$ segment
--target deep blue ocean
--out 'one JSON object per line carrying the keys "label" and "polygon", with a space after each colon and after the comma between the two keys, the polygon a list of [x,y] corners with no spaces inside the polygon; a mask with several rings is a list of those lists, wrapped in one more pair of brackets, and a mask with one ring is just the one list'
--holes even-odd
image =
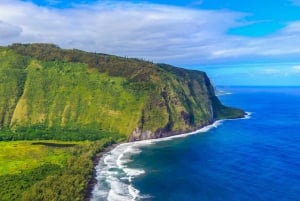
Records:
{"label": "deep blue ocean", "polygon": [[241,108],[251,113],[250,118],[246,119],[220,121],[210,128],[196,134],[180,138],[136,144],[126,144],[107,154],[99,165],[98,170],[98,183],[94,191],[94,200],[109,200],[182,201],[300,201],[300,87],[224,87],[219,89],[232,93],[218,97],[226,105]]}

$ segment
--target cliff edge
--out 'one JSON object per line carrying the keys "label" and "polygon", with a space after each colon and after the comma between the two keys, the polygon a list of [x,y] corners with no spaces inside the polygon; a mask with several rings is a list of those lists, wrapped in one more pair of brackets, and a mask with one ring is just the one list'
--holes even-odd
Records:
{"label": "cliff edge", "polygon": [[64,140],[73,137],[78,140],[88,139],[93,140],[116,135],[120,139],[132,141],[163,137],[194,130],[212,123],[216,120],[230,118],[238,118],[244,115],[243,110],[224,106],[215,95],[213,86],[204,72],[179,68],[164,64],[157,64],[137,59],[132,59],[97,53],[89,53],[75,49],[71,50],[62,49],[55,45],[49,44],[14,44],[7,47],[0,47],[0,126],[2,133],[12,133],[0,136],[1,139],[54,139]]}

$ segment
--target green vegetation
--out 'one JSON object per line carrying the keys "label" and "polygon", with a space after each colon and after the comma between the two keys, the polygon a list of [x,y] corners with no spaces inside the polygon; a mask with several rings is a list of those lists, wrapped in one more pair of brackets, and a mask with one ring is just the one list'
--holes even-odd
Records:
{"label": "green vegetation", "polygon": [[237,108],[228,107],[221,104],[219,98],[218,100],[215,96],[212,100],[213,102],[213,109],[214,111],[218,111],[215,115],[215,119],[218,120],[225,119],[229,119],[242,118],[245,114],[245,112]]}
{"label": "green vegetation", "polygon": [[195,129],[211,123],[215,120],[226,118],[235,118],[243,116],[244,112],[238,109],[223,106],[215,95],[212,85],[204,72],[187,70],[164,64],[156,64],[142,60],[125,58],[109,55],[83,52],[79,50],[65,50],[51,44],[15,44],[8,47],[0,47],[0,200],[22,200],[26,201],[45,200],[61,201],[72,200],[82,200],[89,180],[92,174],[92,158],[106,146],[113,143],[154,138]]}
{"label": "green vegetation", "polygon": [[102,131],[103,130],[73,129],[75,130],[60,128],[57,129],[53,128],[47,128],[42,125],[36,125],[25,127],[18,127],[15,131],[5,130],[0,131],[0,141],[5,140],[5,141],[10,140],[52,140],[73,141],[77,141],[88,140],[92,141],[101,139],[112,138],[117,141],[126,141],[127,137],[119,133],[110,132]]}
{"label": "green vegetation", "polygon": [[[134,140],[143,139],[143,131],[151,131],[150,139],[162,133],[182,132],[211,123],[214,119],[241,116],[244,112],[222,106],[215,96],[210,82],[205,73],[197,71],[186,70],[163,64],[155,64],[136,59],[130,59],[102,54],[89,53],[78,50],[64,50],[52,44],[15,44],[11,46],[0,48],[0,129],[0,140],[25,140],[41,139],[72,140],[96,140],[106,138],[117,133],[119,138]],[[131,137],[132,132],[138,128],[141,132],[137,136]]]}
{"label": "green vegetation", "polygon": [[[63,166],[66,162],[66,158],[68,158],[71,153],[66,149],[56,149],[49,146],[35,145],[35,142],[25,141],[21,142],[19,141],[17,142],[0,142],[0,175],[13,174],[21,173],[22,171],[27,170],[33,169],[43,164],[52,163],[50,164],[55,164],[59,166]],[[64,143],[65,146],[69,144]]]}
{"label": "green vegetation", "polygon": [[127,134],[131,132],[136,126],[140,113],[144,96],[142,92],[138,96],[130,91],[125,89],[122,85],[125,80],[117,77],[110,77],[103,73],[96,73],[91,70],[89,72],[85,65],[78,63],[50,62],[41,62],[33,61],[27,68],[27,78],[25,83],[24,92],[17,105],[11,120],[11,128],[28,127],[32,125],[37,125],[48,128],[67,128],[67,130],[74,130],[78,129],[85,130],[103,130],[106,132],[117,132]]}
{"label": "green vegetation", "polygon": [[26,201],[36,201],[53,200],[57,201],[78,200],[83,200],[86,193],[87,182],[91,179],[93,167],[92,158],[105,147],[114,142],[110,139],[93,142],[74,142],[70,143],[53,141],[15,142],[0,142],[0,195],[1,201],[21,200]]}

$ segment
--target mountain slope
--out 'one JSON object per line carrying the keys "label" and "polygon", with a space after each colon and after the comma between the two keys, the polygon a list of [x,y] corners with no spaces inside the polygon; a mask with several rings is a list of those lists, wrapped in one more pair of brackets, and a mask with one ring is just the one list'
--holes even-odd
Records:
{"label": "mountain slope", "polygon": [[0,126],[3,131],[11,132],[20,138],[28,138],[35,133],[41,139],[66,139],[70,136],[78,135],[80,139],[97,139],[117,133],[124,138],[133,141],[166,136],[195,129],[211,123],[217,119],[230,118],[235,118],[243,116],[244,112],[240,110],[223,106],[215,95],[214,90],[208,78],[204,72],[187,70],[163,64],[156,64],[136,59],[131,59],[102,54],[89,53],[78,50],[65,50],[51,44],[15,44],[10,47],[0,47]]}

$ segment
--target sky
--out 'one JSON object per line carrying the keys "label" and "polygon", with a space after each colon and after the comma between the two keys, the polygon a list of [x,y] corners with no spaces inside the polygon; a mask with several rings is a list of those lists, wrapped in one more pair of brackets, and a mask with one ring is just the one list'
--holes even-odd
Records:
{"label": "sky", "polygon": [[155,62],[162,62],[181,67],[206,71],[216,85],[300,85],[300,0],[253,0],[249,1],[235,0],[147,0],[143,1],[133,0],[71,0],[67,1],[51,0],[0,0],[0,45],[4,46],[14,43],[54,43],[63,48],[74,48],[94,52],[112,54],[129,57],[140,58]]}

